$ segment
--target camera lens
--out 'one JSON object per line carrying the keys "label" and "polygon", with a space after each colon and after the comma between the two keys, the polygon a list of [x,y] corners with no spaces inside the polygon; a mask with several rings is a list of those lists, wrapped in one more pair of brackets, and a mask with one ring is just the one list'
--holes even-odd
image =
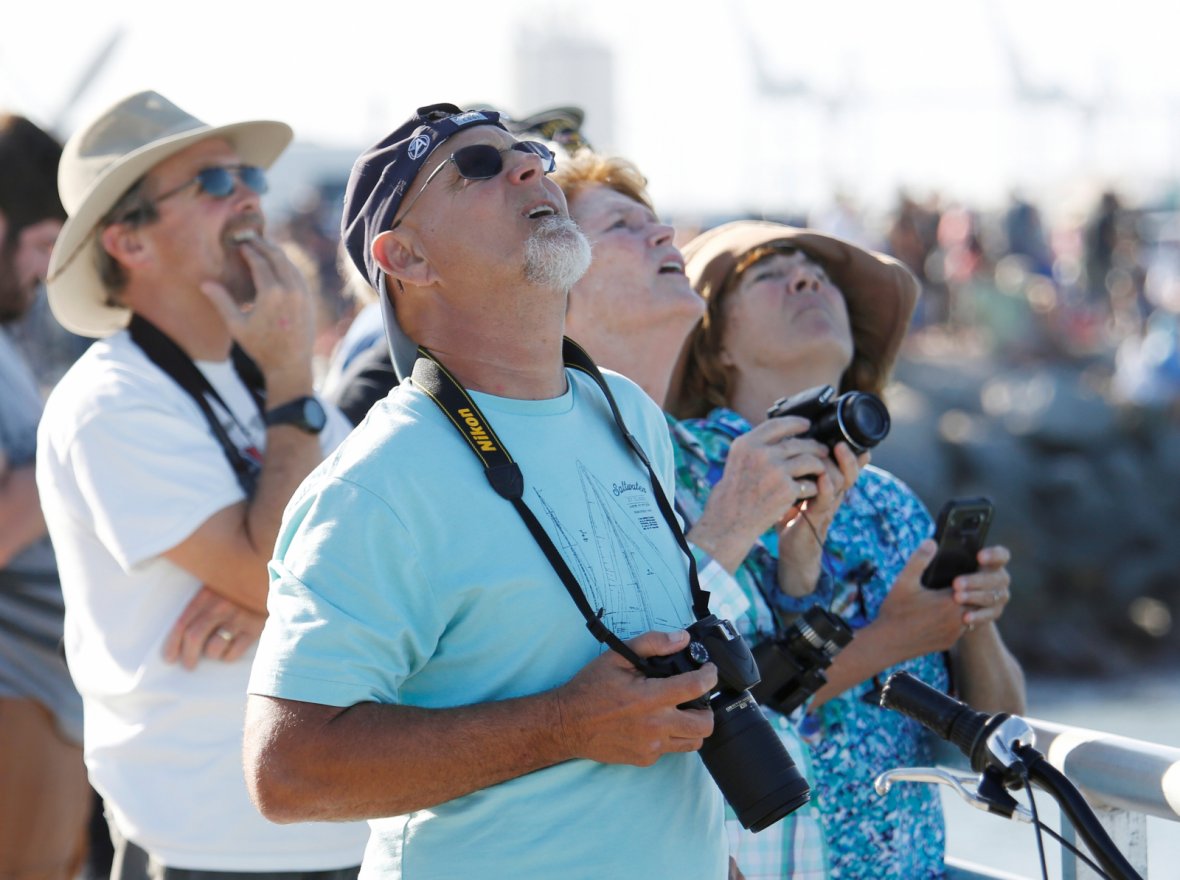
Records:
{"label": "camera lens", "polygon": [[864,392],[849,392],[841,397],[837,404],[837,415],[844,437],[855,451],[862,451],[875,446],[887,436],[891,425],[889,413],[883,402],[875,395]]}
{"label": "camera lens", "polygon": [[810,795],[808,784],[799,772],[777,733],[748,692],[738,695],[731,693],[717,696],[712,704],[715,719],[714,732],[705,740],[700,752],[703,762],[744,827],[757,833],[808,802]]}

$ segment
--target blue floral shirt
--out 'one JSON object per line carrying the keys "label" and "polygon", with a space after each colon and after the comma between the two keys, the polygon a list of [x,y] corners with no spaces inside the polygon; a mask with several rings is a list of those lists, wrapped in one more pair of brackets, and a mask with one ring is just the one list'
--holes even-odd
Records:
{"label": "blue floral shirt", "polygon": [[[945,833],[940,799],[933,785],[897,784],[884,798],[876,794],[872,780],[887,768],[934,765],[933,738],[914,721],[876,706],[875,692],[894,670],[905,669],[935,687],[950,689],[945,654],[932,654],[909,660],[853,687],[813,711],[797,710],[788,720],[768,710],[775,720],[791,722],[806,743],[813,775],[812,798],[821,813],[827,844],[831,878],[930,878],[943,876]],[[733,622],[752,645],[774,636],[774,608],[789,615],[819,604],[842,616],[855,631],[874,621],[890,588],[918,544],[933,532],[933,523],[923,504],[908,487],[886,472],[868,466],[835,515],[824,546],[823,567],[830,576],[813,595],[794,600],[779,591],[777,580],[777,533],[771,528],[747,556],[736,579],[751,601],[748,610]],[[731,442],[752,427],[738,414],[718,408],[703,419],[683,421],[672,430],[677,452],[677,502],[691,523],[699,516],[709,492],[721,477]]]}

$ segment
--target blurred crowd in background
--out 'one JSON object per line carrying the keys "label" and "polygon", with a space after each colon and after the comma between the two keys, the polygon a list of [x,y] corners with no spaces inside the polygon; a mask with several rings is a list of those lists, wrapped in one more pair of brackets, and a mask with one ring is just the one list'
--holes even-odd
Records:
{"label": "blurred crowd in background", "polygon": [[[1098,362],[1108,380],[1104,392],[1109,402],[1180,411],[1180,213],[1167,207],[1132,204],[1116,191],[1101,192],[1086,214],[1050,223],[1047,210],[1015,192],[1002,210],[980,210],[936,194],[918,198],[902,191],[889,211],[876,214],[860,209],[851,197],[838,197],[829,207],[806,214],[790,213],[764,218],[823,231],[897,257],[917,275],[924,289],[907,349],[911,355],[950,353],[994,357],[1011,367],[1048,361]],[[309,188],[301,206],[280,219],[273,235],[287,246],[320,296],[318,355],[324,365],[364,302],[338,261],[339,187],[327,185]],[[49,388],[88,341],[72,337],[57,326],[42,301],[15,330],[19,339],[38,350],[42,384]],[[737,217],[671,218],[681,244],[703,229]]]}

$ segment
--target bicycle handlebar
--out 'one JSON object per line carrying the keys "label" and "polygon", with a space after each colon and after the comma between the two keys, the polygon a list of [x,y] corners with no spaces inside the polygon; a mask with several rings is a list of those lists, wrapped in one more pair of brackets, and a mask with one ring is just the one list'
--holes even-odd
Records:
{"label": "bicycle handlebar", "polygon": [[958,747],[969,760],[973,770],[981,773],[985,768],[987,736],[1009,716],[1002,714],[990,718],[905,672],[898,672],[889,677],[880,696],[880,703],[883,707],[897,711],[917,721],[943,739]]}
{"label": "bicycle handlebar", "polygon": [[1003,712],[990,717],[930,686],[906,672],[896,672],[889,677],[880,696],[881,707],[901,712],[959,748],[970,762],[972,769],[979,773],[998,770],[1009,787],[1017,787],[1026,779],[1048,793],[1062,808],[1103,869],[1112,877],[1130,880],[1143,880],[1114,844],[1074,785],[1032,746],[1032,729],[1021,719]]}

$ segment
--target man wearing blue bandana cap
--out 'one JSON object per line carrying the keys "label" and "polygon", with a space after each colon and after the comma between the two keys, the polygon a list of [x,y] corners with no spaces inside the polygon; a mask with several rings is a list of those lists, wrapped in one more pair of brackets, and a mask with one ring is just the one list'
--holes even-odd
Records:
{"label": "man wearing blue bandana cap", "polygon": [[[273,821],[368,819],[372,830],[361,877],[440,878],[668,876],[717,879],[727,874],[721,798],[695,751],[713,729],[709,710],[677,708],[714,687],[713,664],[667,678],[646,678],[630,660],[681,652],[696,608],[688,586],[689,563],[664,512],[673,459],[662,414],[638,387],[613,373],[605,378],[622,420],[653,466],[657,483],[620,431],[603,390],[589,372],[565,365],[562,340],[567,293],[589,264],[589,246],[570,219],[546,148],[515,141],[494,113],[434,104],[357,159],[345,196],[343,235],[350,257],[381,295],[396,368],[404,380],[304,483],[287,508],[271,568],[270,614],[251,676],[245,743],[246,773],[256,805]],[[508,503],[487,459],[507,452],[517,468],[516,499],[535,516],[536,531]],[[450,411],[415,352],[420,345],[453,381],[460,409]],[[591,609],[589,632],[573,589]]]}

